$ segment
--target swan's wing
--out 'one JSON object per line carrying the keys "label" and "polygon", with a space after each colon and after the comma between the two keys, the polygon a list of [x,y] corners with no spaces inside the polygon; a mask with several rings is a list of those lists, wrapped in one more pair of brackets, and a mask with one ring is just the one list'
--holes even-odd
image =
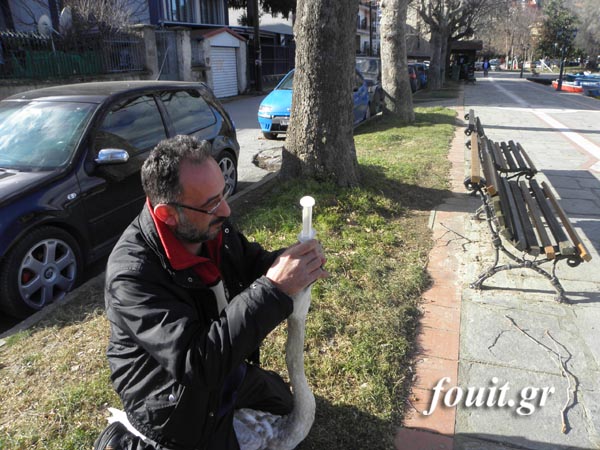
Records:
{"label": "swan's wing", "polygon": [[233,425],[241,450],[265,450],[278,434],[280,421],[282,417],[280,416],[261,411],[246,409],[235,410]]}

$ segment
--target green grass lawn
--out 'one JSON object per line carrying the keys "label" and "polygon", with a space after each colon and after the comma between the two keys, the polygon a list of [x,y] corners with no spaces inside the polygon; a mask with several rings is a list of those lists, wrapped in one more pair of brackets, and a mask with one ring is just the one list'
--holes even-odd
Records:
{"label": "green grass lawn", "polygon": [[[440,108],[416,108],[416,124],[404,126],[386,118],[378,118],[356,129],[355,139],[361,174],[361,187],[341,189],[334,184],[301,181],[279,182],[251,208],[243,208],[237,220],[240,227],[249,237],[272,249],[294,243],[301,227],[301,211],[298,201],[303,195],[312,195],[316,200],[314,226],[328,257],[327,267],[332,277],[314,285],[305,346],[306,373],[317,399],[316,422],[301,449],[391,448],[394,432],[401,421],[411,380],[411,361],[419,315],[420,295],[430,282],[425,269],[432,244],[430,231],[427,227],[429,212],[447,196],[449,164],[446,157],[454,128],[454,111]],[[109,372],[104,353],[109,331],[103,312],[102,297],[84,293],[74,302],[50,315],[35,327],[12,337],[0,349],[0,449],[49,449],[62,450],[90,448],[99,431],[105,426],[106,406],[121,406],[109,382]],[[262,349],[263,365],[286,375],[283,349],[286,333],[285,326],[280,326],[265,342]],[[91,292],[99,292],[102,280],[94,280]]]}

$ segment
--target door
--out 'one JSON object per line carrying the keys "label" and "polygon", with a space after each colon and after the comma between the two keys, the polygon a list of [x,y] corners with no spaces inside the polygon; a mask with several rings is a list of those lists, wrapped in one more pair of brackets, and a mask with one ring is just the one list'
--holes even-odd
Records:
{"label": "door", "polygon": [[102,252],[102,246],[107,245],[111,246],[134,217],[140,212],[145,198],[140,179],[140,169],[152,148],[161,140],[168,136],[154,97],[149,94],[130,98],[122,101],[110,108],[95,131],[91,141],[92,148],[90,159],[94,159],[101,149],[122,149],[128,151],[129,159],[126,163],[96,166],[86,179],[81,181],[82,189],[85,193],[85,205],[88,218],[90,239],[96,251]]}
{"label": "door", "polygon": [[211,63],[213,87],[214,94],[218,98],[228,97],[238,95],[238,83],[237,74],[236,51],[235,47],[219,47],[213,46],[211,49]]}
{"label": "door", "polygon": [[157,54],[159,73],[159,80],[180,80],[177,53],[177,35],[175,31],[165,30],[157,30],[155,33],[156,38]]}

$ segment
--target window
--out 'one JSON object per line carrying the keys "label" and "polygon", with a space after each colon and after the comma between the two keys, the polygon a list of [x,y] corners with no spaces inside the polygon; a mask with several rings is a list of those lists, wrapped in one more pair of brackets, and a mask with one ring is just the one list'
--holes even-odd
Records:
{"label": "window", "polygon": [[95,108],[93,104],[70,102],[31,101],[26,103],[22,102],[4,102],[0,107],[0,166],[4,168],[13,168],[21,170],[48,170],[66,165],[71,159]]}
{"label": "window", "polygon": [[105,148],[119,148],[127,150],[133,156],[152,148],[161,140],[166,138],[165,128],[153,97],[149,96],[142,96],[127,100],[111,110],[104,119],[99,131],[96,144],[96,151]]}
{"label": "window", "polygon": [[200,2],[200,23],[207,24],[225,24],[224,15],[224,11],[223,2],[220,0],[204,0]]}
{"label": "window", "polygon": [[198,65],[202,66],[206,65],[203,44],[203,40],[193,39],[191,41],[192,65]]}
{"label": "window", "polygon": [[218,24],[225,24],[225,12],[223,0],[163,0],[163,7],[165,19],[169,21],[187,23]]}
{"label": "window", "polygon": [[175,134],[192,134],[200,130],[208,127],[216,123],[216,119],[210,107],[197,91],[179,91],[177,92],[164,92],[160,97],[166,108],[172,121],[175,130]]}
{"label": "window", "polygon": [[194,13],[194,0],[164,0],[164,8],[166,19],[170,21],[179,22],[191,23],[195,22]]}
{"label": "window", "polygon": [[355,72],[354,84],[354,88],[353,89],[355,92],[359,90],[362,86],[363,84],[363,80],[362,76]]}

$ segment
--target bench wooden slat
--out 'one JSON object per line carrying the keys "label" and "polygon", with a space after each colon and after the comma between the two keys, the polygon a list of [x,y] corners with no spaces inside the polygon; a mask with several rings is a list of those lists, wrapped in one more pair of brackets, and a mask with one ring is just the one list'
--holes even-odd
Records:
{"label": "bench wooden slat", "polygon": [[508,146],[505,142],[501,142],[500,145],[501,150],[504,157],[508,165],[510,171],[517,171],[518,169],[516,162],[515,162]]}
{"label": "bench wooden slat", "polygon": [[490,144],[496,165],[496,167],[500,170],[508,171],[509,169],[508,167],[505,159],[498,144],[498,143],[487,140],[491,143]]}
{"label": "bench wooden slat", "polygon": [[532,179],[529,182],[536,200],[540,208],[548,226],[558,245],[560,253],[563,255],[571,255],[576,253],[576,251],[569,240],[551,208],[544,192],[536,180]]}
{"label": "bench wooden slat", "polygon": [[525,152],[520,143],[517,142],[516,145],[522,155],[526,161],[531,171],[531,175],[533,175],[538,172],[533,162],[530,158],[526,151]]}
{"label": "bench wooden slat", "polygon": [[524,199],[528,207],[531,218],[540,239],[544,252],[548,259],[554,259],[556,255],[555,249],[543,223],[542,214],[537,204],[533,198],[526,182],[520,180],[519,185]]}
{"label": "bench wooden slat", "polygon": [[542,181],[542,188],[558,214],[573,243],[577,249],[580,256],[584,261],[589,262],[592,258],[590,254],[581,240],[566,214],[547,184]]}
{"label": "bench wooden slat", "polygon": [[472,133],[470,137],[471,143],[471,181],[474,185],[478,185],[481,181],[481,175],[479,149],[478,141],[478,137],[476,133]]}
{"label": "bench wooden slat", "polygon": [[504,195],[508,203],[503,203],[509,207],[503,209],[504,214],[509,217],[512,225],[512,234],[513,244],[518,250],[525,251],[527,248],[527,239],[523,224],[520,219],[517,205],[508,180],[502,178],[501,182],[502,188],[500,192],[502,197]]}
{"label": "bench wooden slat", "polygon": [[495,205],[496,215],[500,221],[500,226],[504,228],[504,234],[508,241],[513,242],[516,235],[515,225],[513,221],[512,214],[510,207],[508,192],[504,185],[505,179],[498,179],[497,201]]}
{"label": "bench wooden slat", "polygon": [[512,179],[509,183],[516,205],[519,219],[523,228],[526,241],[526,250],[532,255],[537,257],[540,253],[540,245],[536,236],[533,225],[528,212],[527,207],[520,189],[517,182]]}
{"label": "bench wooden slat", "polygon": [[495,169],[488,143],[490,142],[484,139],[480,141],[482,145],[480,149],[480,156],[482,160],[482,166],[486,183],[487,190],[489,195],[492,196],[497,195],[499,179],[498,181],[498,175]]}
{"label": "bench wooden slat", "polygon": [[528,167],[522,156],[520,150],[513,141],[509,141],[508,146],[517,164],[517,167],[524,169],[528,169]]}
{"label": "bench wooden slat", "polygon": [[482,125],[480,120],[478,116],[475,120],[476,127],[477,133],[479,137],[483,137],[485,136],[485,132]]}

